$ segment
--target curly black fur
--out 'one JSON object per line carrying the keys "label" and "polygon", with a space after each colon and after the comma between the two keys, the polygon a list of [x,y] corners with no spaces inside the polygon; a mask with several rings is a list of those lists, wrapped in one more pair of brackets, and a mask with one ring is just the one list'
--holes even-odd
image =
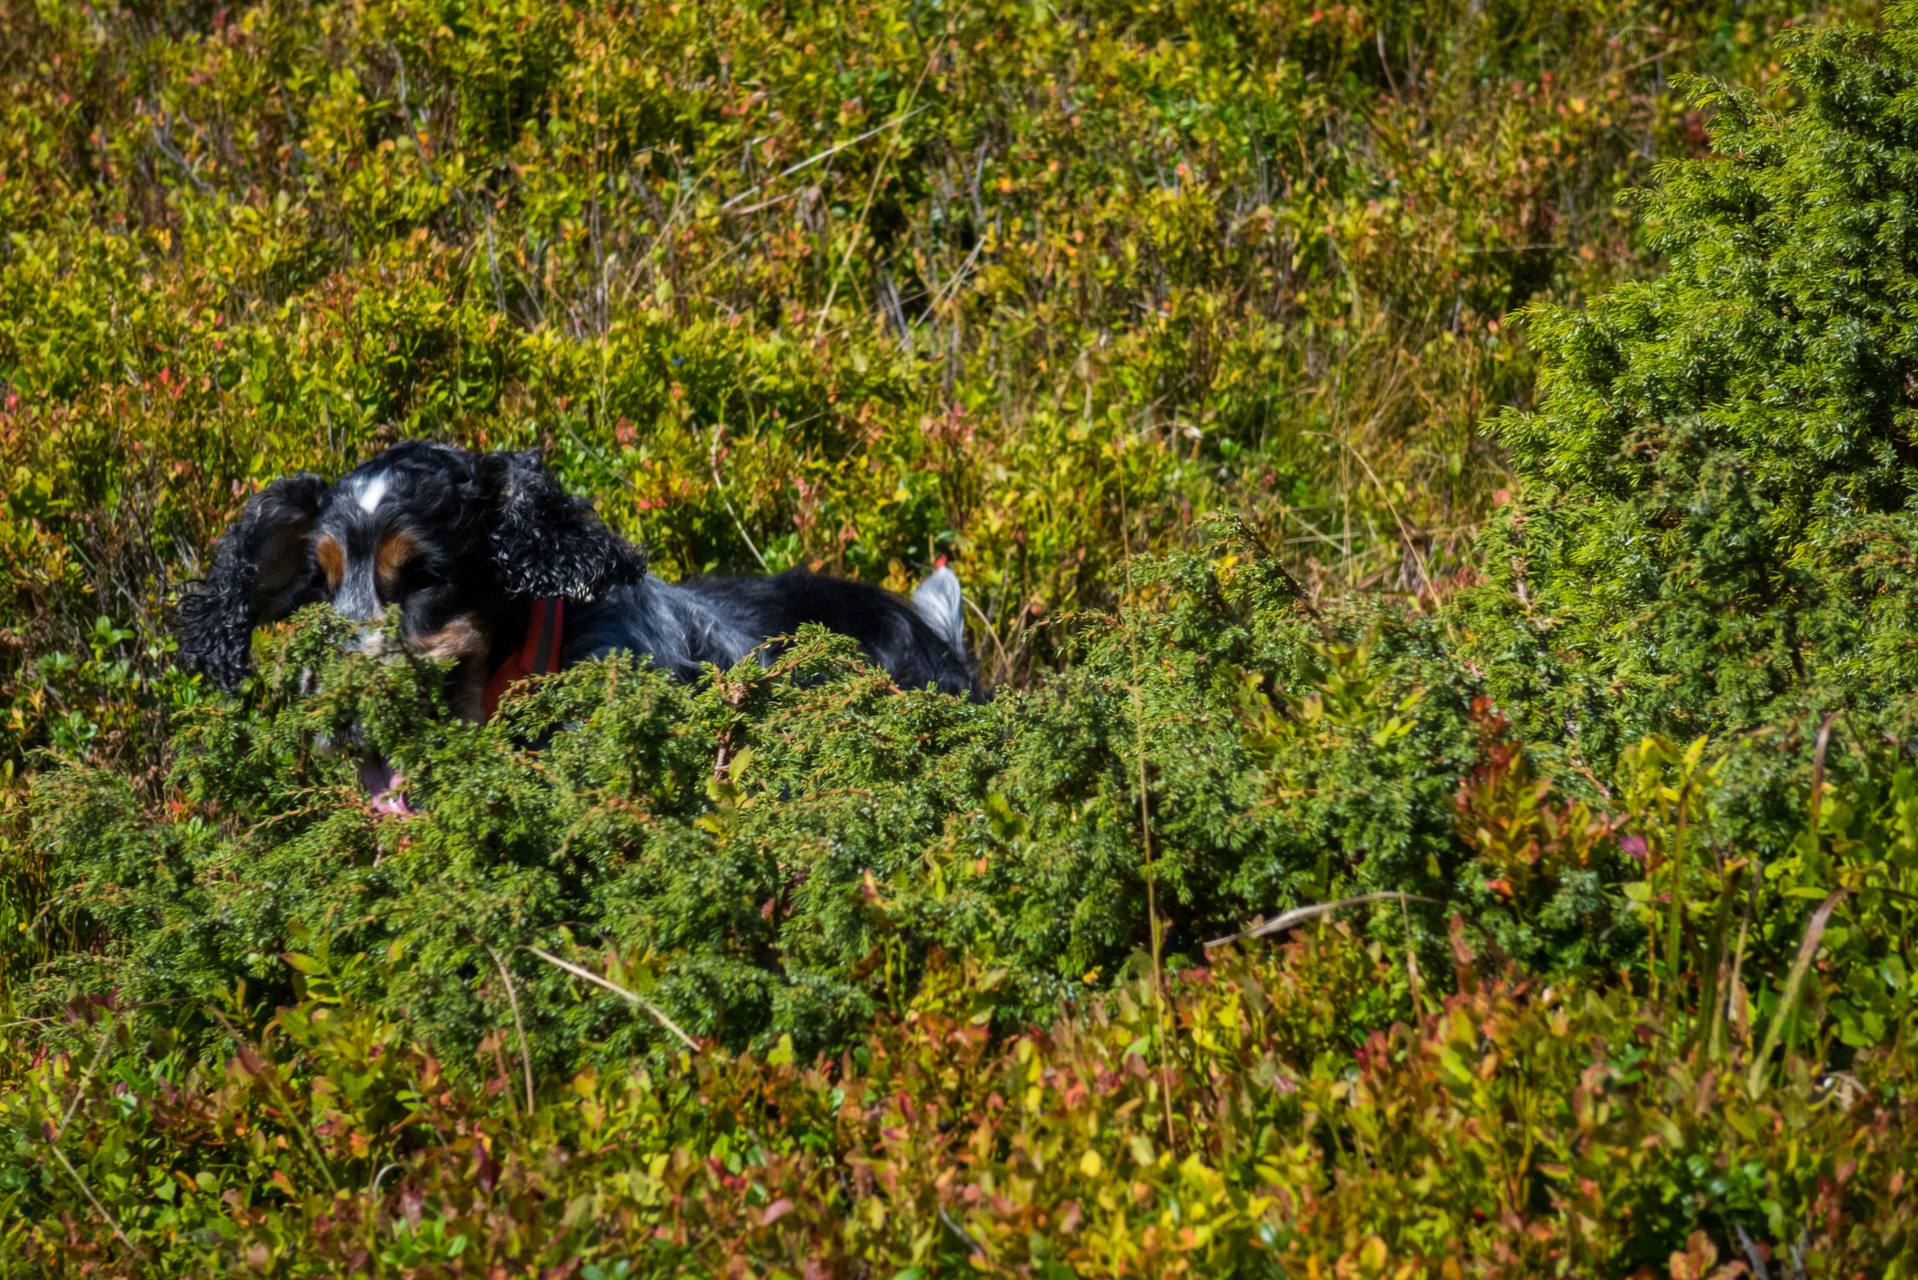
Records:
{"label": "curly black fur", "polygon": [[314,473],[302,473],[277,480],[249,501],[242,514],[217,542],[211,572],[180,602],[175,630],[183,660],[190,668],[206,672],[222,689],[235,689],[250,667],[251,631],[259,624],[286,617],[302,605],[319,599],[307,537],[318,517],[329,482]]}
{"label": "curly black fur", "polygon": [[543,466],[540,450],[482,455],[479,473],[497,496],[498,512],[487,530],[502,583],[509,594],[530,597],[558,597],[581,603],[593,601],[615,587],[635,584],[645,575],[645,561],[638,551],[604,526],[589,500],[570,496]]}

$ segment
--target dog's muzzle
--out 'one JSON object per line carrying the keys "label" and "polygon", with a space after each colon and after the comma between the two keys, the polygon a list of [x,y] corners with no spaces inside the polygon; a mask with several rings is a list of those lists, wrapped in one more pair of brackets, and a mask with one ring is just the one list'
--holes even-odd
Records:
{"label": "dog's muzzle", "polygon": [[[403,791],[404,778],[382,754],[364,747],[360,727],[356,721],[341,739],[322,737],[315,741],[315,748],[322,756],[335,757],[359,752],[357,779],[369,797],[369,804],[375,811],[402,815],[416,813]],[[377,657],[385,650],[384,630],[378,621],[360,621],[353,636],[342,646],[345,652]],[[309,694],[317,689],[311,672],[302,684]]]}
{"label": "dog's muzzle", "polygon": [[404,778],[379,752],[367,751],[361,757],[358,769],[358,779],[368,794],[370,807],[379,812],[406,815],[415,812],[403,790]]}

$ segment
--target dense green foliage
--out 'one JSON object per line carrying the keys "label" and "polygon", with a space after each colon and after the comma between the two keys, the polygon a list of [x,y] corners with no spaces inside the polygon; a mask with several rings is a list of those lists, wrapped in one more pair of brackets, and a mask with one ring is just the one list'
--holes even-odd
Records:
{"label": "dense green foliage", "polygon": [[1538,634],[1551,714],[1576,719],[1583,748],[1603,760],[1646,729],[1681,733],[1745,731],[1839,705],[1880,713],[1909,699],[1914,637],[1912,548],[1918,515],[1918,315],[1913,306],[1918,224],[1909,196],[1918,168],[1918,77],[1910,28],[1896,24],[1881,31],[1785,41],[1803,104],[1780,114],[1739,90],[1701,94],[1719,108],[1714,134],[1723,158],[1670,164],[1642,206],[1652,242],[1671,262],[1659,279],[1621,286],[1579,313],[1548,309],[1533,316],[1532,333],[1547,357],[1544,412],[1506,417],[1499,428],[1527,482],[1524,498],[1485,545],[1487,571]]}
{"label": "dense green foliage", "polygon": [[[1789,10],[1194,4],[1079,7],[293,3],[112,9],[0,4],[0,351],[9,708],[0,843],[0,1274],[1121,1276],[1911,1275],[1918,1055],[1918,763],[1913,763],[1911,215],[1918,10],[1786,30]],[[341,654],[339,623],[317,609],[260,638],[258,676],[227,698],[170,666],[169,602],[252,486],[300,466],[332,472],[409,433],[489,446],[536,444],[670,575],[800,563],[904,586],[941,554],[959,565],[992,703],[897,691],[828,634],[684,688],[621,656],[521,686],[484,727],[445,719],[444,668],[401,651]],[[353,728],[403,770],[413,814],[372,807],[333,743]]]}
{"label": "dense green foliage", "polygon": [[[1201,942],[1258,913],[1325,893],[1407,889],[1432,899],[1490,902],[1455,828],[1452,797],[1475,749],[1467,689],[1417,682],[1447,676],[1416,630],[1368,650],[1318,644],[1281,580],[1191,564],[1211,598],[1168,580],[1182,607],[1080,627],[1071,673],[1039,695],[1005,694],[989,706],[892,689],[884,674],[851,667],[845,642],[821,636],[765,671],[750,663],[693,691],[618,659],[575,669],[482,728],[437,718],[434,663],[336,654],[339,626],[323,615],[281,642],[258,698],[203,706],[179,717],[177,792],[147,808],[125,775],[107,768],[58,770],[41,781],[35,835],[72,888],[57,909],[82,914],[111,942],[42,971],[34,1009],[112,981],[127,1001],[212,1000],[243,976],[258,999],[291,1000],[297,980],[279,957],[302,929],[342,954],[406,952],[377,1003],[447,1051],[468,1048],[497,1024],[497,1000],[472,983],[499,950],[614,942],[621,970],[687,1030],[741,1048],[789,1035],[805,1054],[836,1046],[881,1010],[900,1011],[933,949],[1000,968],[1005,1026],[1041,1018],[1146,947],[1135,729],[1144,727],[1157,894],[1176,926],[1165,947],[1196,961]],[[608,996],[569,1008],[565,974],[512,954],[545,1066],[577,1067],[584,1045],[621,1059],[663,1035]],[[358,796],[354,762],[314,751],[355,724],[404,771],[418,816],[395,822]],[[1284,719],[1241,742],[1242,662],[1300,691],[1325,686],[1303,733]],[[1604,926],[1573,913],[1550,938],[1511,934],[1560,969]],[[301,698],[314,670],[322,693]]]}

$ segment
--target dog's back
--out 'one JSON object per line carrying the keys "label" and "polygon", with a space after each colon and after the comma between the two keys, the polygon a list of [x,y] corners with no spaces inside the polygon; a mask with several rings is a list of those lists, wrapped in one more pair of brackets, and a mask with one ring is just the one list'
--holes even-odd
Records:
{"label": "dog's back", "polygon": [[793,570],[772,576],[699,578],[677,585],[736,632],[757,636],[791,635],[810,622],[855,639],[869,659],[888,670],[901,688],[918,689],[932,683],[942,692],[983,701],[983,694],[965,656],[957,612],[958,582],[943,568],[914,596],[920,607],[892,593],[866,584]]}
{"label": "dog's back", "polygon": [[902,689],[920,689],[933,684],[943,693],[984,701],[962,643],[950,643],[945,614],[929,619],[916,607],[892,593],[863,583],[792,570],[764,578],[697,578],[678,585],[730,627],[749,635],[791,635],[810,622],[855,639],[866,656],[887,670]]}

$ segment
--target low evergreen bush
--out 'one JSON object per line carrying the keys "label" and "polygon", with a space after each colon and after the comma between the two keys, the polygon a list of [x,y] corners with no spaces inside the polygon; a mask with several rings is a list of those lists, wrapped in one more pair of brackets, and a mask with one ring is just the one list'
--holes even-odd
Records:
{"label": "low evergreen bush", "polygon": [[1543,305],[1529,313],[1530,332],[1544,359],[1537,413],[1507,412],[1495,426],[1524,485],[1481,542],[1480,570],[1490,583],[1485,659],[1502,701],[1537,710],[1530,729],[1602,763],[1644,732],[1729,734],[1792,725],[1842,706],[1860,715],[1908,715],[1918,588],[1910,550],[1918,533],[1918,309],[1918,215],[1910,196],[1918,162],[1918,39],[1908,9],[1893,9],[1883,27],[1786,32],[1777,43],[1798,101],[1781,110],[1746,90],[1700,81],[1691,98],[1714,113],[1714,157],[1667,161],[1637,204],[1652,244],[1670,260],[1657,279],[1624,284],[1578,311]]}
{"label": "low evergreen bush", "polygon": [[[524,949],[615,959],[616,969],[693,1035],[760,1050],[785,1035],[806,1054],[835,1048],[881,1011],[901,1012],[931,954],[964,955],[998,973],[1002,1027],[1032,1023],[1151,952],[1145,879],[1153,877],[1168,964],[1200,964],[1205,940],[1326,895],[1405,891],[1424,902],[1373,907],[1383,934],[1443,954],[1429,902],[1488,898],[1456,828],[1452,801],[1477,749],[1469,685],[1444,661],[1431,629],[1374,612],[1335,624],[1298,607],[1287,581],[1227,553],[1138,567],[1149,604],[1072,624],[1068,670],[1039,689],[978,706],[930,693],[896,691],[841,639],[814,632],[765,670],[750,661],[689,690],[621,655],[533,683],[485,727],[447,720],[435,662],[340,652],[341,624],[317,609],[268,644],[249,695],[181,712],[174,793],[155,806],[115,769],[72,765],[40,775],[35,838],[52,855],[55,909],[102,941],[41,975],[30,1007],[51,1009],[105,981],[134,1003],[214,999],[240,982],[268,1004],[296,998],[300,978],[281,958],[317,936],[336,954],[394,955],[379,988],[355,993],[447,1049],[468,1048],[498,1023],[502,959],[527,1000],[529,1035],[552,1070],[672,1046],[664,1031],[607,994],[569,1000],[572,980]],[[356,779],[357,752],[324,749],[355,735],[401,768],[414,815],[374,809]],[[1591,948],[1585,920],[1511,930],[1507,945],[1549,965],[1557,944],[1589,966],[1624,953]]]}

